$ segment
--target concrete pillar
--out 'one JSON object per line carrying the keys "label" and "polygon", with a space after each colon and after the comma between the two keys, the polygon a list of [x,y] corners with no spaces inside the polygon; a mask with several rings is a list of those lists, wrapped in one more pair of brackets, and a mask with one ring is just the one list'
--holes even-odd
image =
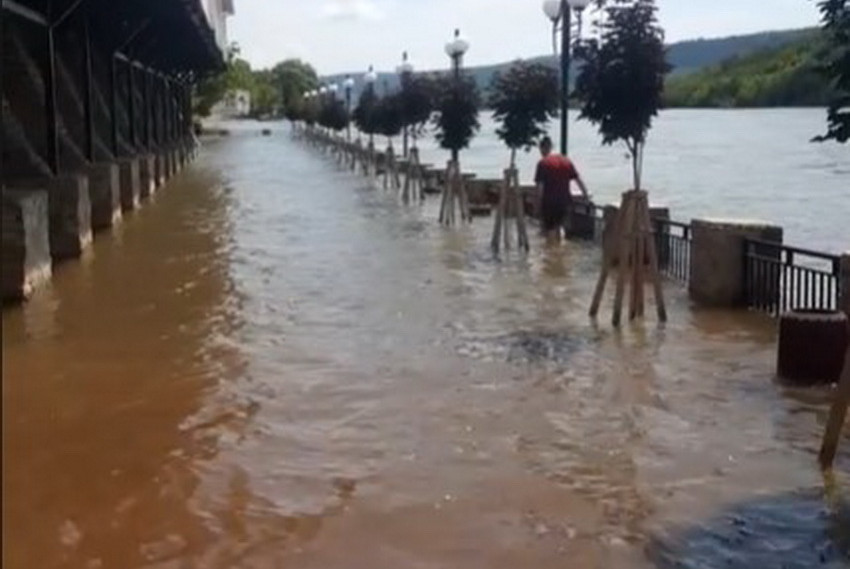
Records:
{"label": "concrete pillar", "polygon": [[[701,304],[714,307],[740,307],[746,303],[744,249],[744,238],[756,239],[781,244],[783,240],[783,231],[781,227],[757,221],[717,220],[692,220],[692,243],[689,290],[692,299]],[[776,295],[780,293],[779,278],[781,273],[777,270]],[[778,252],[765,251],[764,256],[778,255]]]}
{"label": "concrete pillar", "polygon": [[50,181],[48,186],[50,218],[50,247],[54,261],[61,261],[81,256],[84,249],[90,245],[92,240],[92,208],[89,177],[83,175],[62,176]]}
{"label": "concrete pillar", "polygon": [[120,185],[120,196],[122,212],[132,211],[139,208],[141,179],[140,174],[140,160],[136,158],[126,158],[118,161]]}
{"label": "concrete pillar", "polygon": [[470,180],[466,185],[467,193],[470,204],[475,205],[497,205],[500,191],[503,184],[503,180],[497,179],[478,179]]}
{"label": "concrete pillar", "polygon": [[187,164],[187,154],[185,145],[181,142],[177,147],[178,163],[182,170]]}
{"label": "concrete pillar", "polygon": [[29,297],[36,288],[49,281],[51,274],[51,259],[49,239],[49,196],[46,190],[16,190],[4,189],[2,199],[2,302],[23,300]]}
{"label": "concrete pillar", "polygon": [[175,170],[172,151],[169,148],[163,151],[165,167],[166,179],[169,180],[174,176]]}
{"label": "concrete pillar", "polygon": [[156,160],[155,156],[150,154],[139,156],[140,191],[139,190],[140,199],[146,199],[155,192],[157,186],[156,181]]}
{"label": "concrete pillar", "polygon": [[81,174],[65,175],[53,178],[25,180],[15,182],[15,187],[6,191],[24,190],[29,191],[44,191],[48,197],[49,232],[50,252],[53,260],[58,262],[80,256],[85,248],[89,246],[92,240],[92,207],[90,197],[88,176]]}
{"label": "concrete pillar", "polygon": [[114,163],[98,163],[89,165],[86,169],[89,181],[89,191],[91,202],[91,214],[92,228],[96,231],[110,227],[121,220],[121,199],[119,166]]}
{"label": "concrete pillar", "polygon": [[850,251],[843,253],[840,260],[839,285],[840,289],[839,304],[840,309],[850,318]]}
{"label": "concrete pillar", "polygon": [[155,184],[156,188],[161,188],[165,183],[168,177],[167,174],[167,166],[165,156],[162,152],[157,152],[154,163],[155,167]]}
{"label": "concrete pillar", "polygon": [[593,239],[595,236],[595,223],[594,208],[592,203],[584,200],[575,199],[568,213],[568,220],[566,233],[568,237],[583,239]]}

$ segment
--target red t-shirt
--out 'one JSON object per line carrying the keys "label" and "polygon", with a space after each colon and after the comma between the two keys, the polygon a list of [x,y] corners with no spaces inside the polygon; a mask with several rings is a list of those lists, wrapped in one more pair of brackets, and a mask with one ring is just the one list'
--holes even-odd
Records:
{"label": "red t-shirt", "polygon": [[558,154],[552,153],[539,161],[537,167],[535,177],[535,183],[543,185],[543,199],[556,199],[567,200],[571,199],[570,181],[578,178],[578,174],[576,169],[572,162],[567,158]]}

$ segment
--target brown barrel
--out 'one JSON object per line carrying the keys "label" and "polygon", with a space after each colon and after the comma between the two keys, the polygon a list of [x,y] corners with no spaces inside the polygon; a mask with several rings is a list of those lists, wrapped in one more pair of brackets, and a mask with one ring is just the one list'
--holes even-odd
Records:
{"label": "brown barrel", "polygon": [[778,376],[796,385],[808,386],[834,383],[839,380],[843,367],[844,359],[850,337],[847,317],[843,312],[807,310],[795,310],[782,315],[780,321],[778,356]]}

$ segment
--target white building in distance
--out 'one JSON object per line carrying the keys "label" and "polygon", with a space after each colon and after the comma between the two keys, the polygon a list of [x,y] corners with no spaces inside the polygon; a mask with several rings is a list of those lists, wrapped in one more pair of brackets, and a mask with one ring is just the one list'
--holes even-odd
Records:
{"label": "white building in distance", "polygon": [[234,0],[201,0],[208,21],[215,34],[216,40],[221,51],[226,54],[229,42],[227,31],[227,18],[235,14],[234,4]]}
{"label": "white building in distance", "polygon": [[231,120],[245,118],[250,115],[252,107],[251,92],[244,90],[233,90],[227,92],[223,100],[212,107],[211,112],[211,116],[219,120]]}

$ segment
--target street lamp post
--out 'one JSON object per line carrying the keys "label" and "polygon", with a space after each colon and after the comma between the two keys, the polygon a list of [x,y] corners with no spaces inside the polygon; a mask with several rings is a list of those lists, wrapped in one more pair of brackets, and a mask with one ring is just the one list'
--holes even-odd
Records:
{"label": "street lamp post", "polygon": [[[366,87],[370,92],[370,93],[374,94],[374,85],[378,78],[377,74],[374,70],[373,66],[370,65],[368,71],[364,77],[366,83]],[[371,132],[369,132],[369,142],[370,148],[374,148],[374,134]]]}
{"label": "street lamp post", "polygon": [[[463,57],[468,50],[470,46],[469,42],[461,36],[460,32],[457,28],[454,33],[454,37],[452,41],[448,42],[445,47],[446,54],[450,57],[452,61],[455,83],[455,88],[459,89],[460,85]],[[458,163],[459,152],[458,149],[452,149],[452,162]]]}
{"label": "street lamp post", "polygon": [[[398,67],[397,71],[400,77],[402,92],[410,79],[414,71],[414,66],[410,63],[407,52],[405,51],[402,58],[402,64]],[[403,155],[406,159],[408,156],[408,130],[407,117],[405,117],[405,123],[403,129]]]}
{"label": "street lamp post", "polygon": [[[572,10],[576,11],[580,30],[582,13],[592,0],[545,0],[543,4],[543,11],[553,24],[553,40],[560,23],[561,35],[561,52],[560,56],[561,72],[561,153],[566,156],[568,151],[569,121],[569,99],[571,58],[570,54],[571,42]],[[557,41],[552,42],[557,46]]]}
{"label": "street lamp post", "polygon": [[355,83],[353,78],[350,75],[345,78],[344,84],[346,100],[347,124],[347,140],[350,144],[351,140],[351,102],[352,90]]}

